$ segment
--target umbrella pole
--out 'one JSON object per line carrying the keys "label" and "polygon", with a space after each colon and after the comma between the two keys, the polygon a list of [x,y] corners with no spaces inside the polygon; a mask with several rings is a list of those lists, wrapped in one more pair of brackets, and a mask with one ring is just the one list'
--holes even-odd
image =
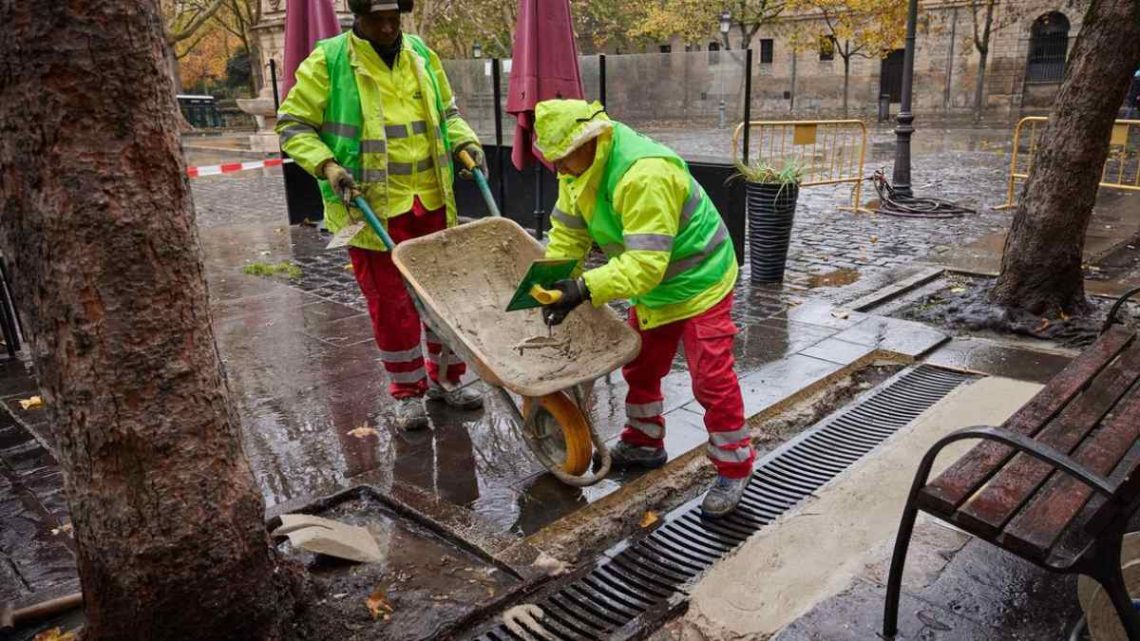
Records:
{"label": "umbrella pole", "polygon": [[536,160],[534,164],[535,168],[534,174],[535,180],[535,208],[534,212],[535,224],[535,238],[541,242],[544,228],[544,213],[542,203],[543,197],[542,174],[542,164]]}

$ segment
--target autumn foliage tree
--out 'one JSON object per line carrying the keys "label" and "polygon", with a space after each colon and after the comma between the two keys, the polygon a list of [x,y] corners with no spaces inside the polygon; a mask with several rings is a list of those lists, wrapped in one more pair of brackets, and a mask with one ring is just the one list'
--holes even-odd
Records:
{"label": "autumn foliage tree", "polygon": [[819,47],[828,48],[842,59],[844,70],[843,93],[843,114],[848,113],[851,60],[856,57],[881,58],[892,50],[900,48],[905,37],[907,3],[902,0],[787,0],[789,12],[817,19],[797,21],[794,41],[797,48],[803,49]]}

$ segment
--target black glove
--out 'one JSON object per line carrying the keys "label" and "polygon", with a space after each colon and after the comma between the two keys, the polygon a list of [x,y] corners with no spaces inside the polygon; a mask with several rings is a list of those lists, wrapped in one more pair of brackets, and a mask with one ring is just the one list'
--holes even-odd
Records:
{"label": "black glove", "polygon": [[561,324],[571,311],[591,297],[590,293],[583,278],[576,279],[566,279],[555,282],[550,289],[561,291],[563,295],[559,301],[543,306],[542,311],[544,322],[549,326],[555,326]]}
{"label": "black glove", "polygon": [[473,180],[473,174],[459,158],[459,152],[466,151],[477,167],[481,170],[485,177],[489,177],[489,173],[485,153],[479,144],[470,142],[458,147],[455,151],[456,164],[459,170],[459,176],[464,179]]}

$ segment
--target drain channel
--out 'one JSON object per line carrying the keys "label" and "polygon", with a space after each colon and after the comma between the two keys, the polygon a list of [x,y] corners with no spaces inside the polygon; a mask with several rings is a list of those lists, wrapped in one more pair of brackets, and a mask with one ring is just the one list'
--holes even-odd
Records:
{"label": "drain channel", "polygon": [[[883,383],[863,401],[835,413],[760,460],[737,511],[719,521],[702,518],[698,498],[672,512],[661,527],[639,540],[620,544],[600,558],[593,570],[535,602],[546,612],[542,624],[546,633],[561,641],[604,640],[624,625],[683,591],[710,566],[852,464],[964,382],[978,378],[970,374],[924,365],[910,368]],[[475,641],[526,641],[500,624],[473,637]]]}

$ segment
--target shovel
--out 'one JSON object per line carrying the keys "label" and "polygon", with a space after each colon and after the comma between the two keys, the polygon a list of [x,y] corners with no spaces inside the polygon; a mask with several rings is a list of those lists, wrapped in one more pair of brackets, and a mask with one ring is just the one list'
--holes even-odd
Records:
{"label": "shovel", "polygon": [[[492,216],[499,217],[501,214],[495,202],[485,175],[466,151],[460,151],[458,156],[461,161],[472,173],[488,209]],[[348,245],[352,238],[357,234],[367,225],[375,229],[376,225],[372,225],[366,214],[366,220],[349,224],[336,233],[327,245],[325,249],[332,249]],[[358,196],[353,202],[363,210],[365,210],[358,204],[364,200]],[[395,244],[385,241],[385,245],[390,251]]]}

